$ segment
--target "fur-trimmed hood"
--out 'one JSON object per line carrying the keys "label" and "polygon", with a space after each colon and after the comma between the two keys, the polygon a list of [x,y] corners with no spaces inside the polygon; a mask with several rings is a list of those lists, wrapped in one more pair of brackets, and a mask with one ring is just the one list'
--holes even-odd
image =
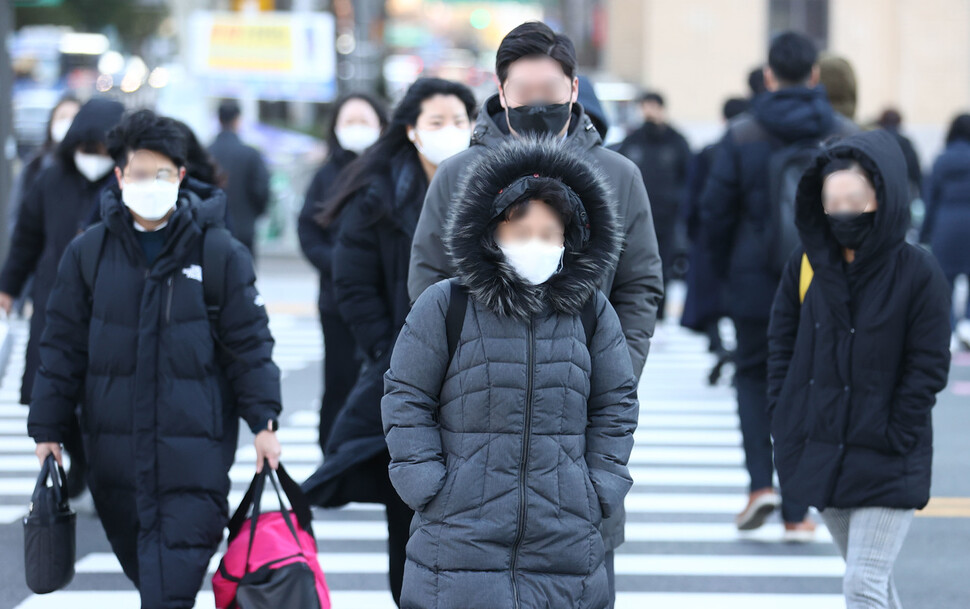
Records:
{"label": "fur-trimmed hood", "polygon": [[[568,315],[576,315],[616,264],[622,247],[622,238],[610,188],[601,172],[590,165],[586,158],[557,139],[512,138],[475,160],[467,169],[450,206],[450,216],[445,232],[445,244],[457,277],[475,299],[497,314],[523,319],[549,310]],[[578,219],[573,219],[566,228],[566,247],[562,269],[545,283],[538,286],[529,285],[515,273],[496,244],[493,234],[497,219],[505,209],[497,209],[495,201],[501,191],[521,177],[536,175],[559,180],[575,192],[585,209],[585,216],[578,210],[575,218],[586,217],[588,239],[582,239],[583,228]]]}

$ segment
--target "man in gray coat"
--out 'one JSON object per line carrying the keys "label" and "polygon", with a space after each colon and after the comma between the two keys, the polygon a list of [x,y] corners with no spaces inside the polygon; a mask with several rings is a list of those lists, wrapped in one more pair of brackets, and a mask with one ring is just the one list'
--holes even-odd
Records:
{"label": "man in gray coat", "polygon": [[[430,286],[455,274],[448,261],[442,238],[452,196],[456,193],[465,168],[488,150],[498,147],[510,136],[526,134],[558,134],[572,148],[581,152],[603,176],[611,189],[623,227],[624,246],[614,272],[603,274],[599,287],[609,298],[618,315],[628,346],[635,374],[639,377],[646,360],[663,291],[661,264],[649,202],[640,172],[633,163],[621,155],[603,147],[601,137],[577,100],[576,56],[573,44],[566,36],[555,33],[544,23],[530,22],[517,27],[504,38],[497,52],[496,71],[500,85],[499,92],[486,101],[473,132],[470,148],[450,158],[440,165],[430,185],[413,240],[408,281],[409,296],[413,302]],[[621,511],[605,521],[601,529],[607,549],[607,564],[613,592],[612,551],[624,541],[625,513]]]}

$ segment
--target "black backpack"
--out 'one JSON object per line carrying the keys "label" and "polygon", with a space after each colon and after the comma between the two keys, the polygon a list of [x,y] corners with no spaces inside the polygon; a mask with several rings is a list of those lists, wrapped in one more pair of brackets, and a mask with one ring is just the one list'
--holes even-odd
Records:
{"label": "black backpack", "polygon": [[[453,278],[450,282],[450,299],[446,317],[446,333],[448,345],[449,362],[453,359],[460,339],[468,304],[468,294],[467,289]],[[597,319],[595,308],[595,294],[586,301],[581,312],[581,321],[584,329],[587,348],[591,344],[592,338],[596,331]]]}
{"label": "black backpack", "polygon": [[[203,280],[204,300],[206,304],[212,334],[217,343],[224,347],[218,337],[216,330],[220,313],[225,301],[225,271],[231,249],[231,234],[226,228],[208,228],[204,230],[203,243]],[[80,242],[80,262],[82,277],[88,292],[89,299],[92,298],[107,231],[104,223],[98,223],[87,230],[94,236]]]}
{"label": "black backpack", "polygon": [[795,249],[800,247],[800,238],[795,222],[795,201],[799,182],[822,148],[820,140],[804,140],[775,147],[769,159],[769,193],[770,215],[768,227],[768,247],[767,251],[771,270],[780,276],[786,263]]}

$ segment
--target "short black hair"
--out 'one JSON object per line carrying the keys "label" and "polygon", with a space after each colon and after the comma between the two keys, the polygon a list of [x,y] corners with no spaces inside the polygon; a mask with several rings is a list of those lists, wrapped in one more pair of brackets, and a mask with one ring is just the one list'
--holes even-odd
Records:
{"label": "short black hair", "polygon": [[813,67],[818,62],[818,51],[813,41],[803,34],[792,31],[786,31],[776,36],[771,43],[768,58],[768,64],[775,76],[781,84],[790,85],[801,84],[810,78]]}
{"label": "short black hair", "polygon": [[729,98],[724,103],[722,109],[722,114],[725,120],[729,120],[742,113],[748,110],[750,104],[748,100],[744,98]]}
{"label": "short black hair", "polygon": [[147,108],[133,112],[124,117],[119,124],[107,134],[108,151],[118,167],[125,168],[130,153],[139,150],[149,150],[166,156],[178,167],[186,167],[187,145],[184,134],[173,119],[158,115]]}
{"label": "short black hair", "polygon": [[762,65],[753,69],[749,73],[747,81],[750,93],[752,97],[756,96],[767,91],[764,78],[764,69]]}
{"label": "short black hair", "polygon": [[239,104],[236,100],[230,99],[221,101],[218,107],[218,118],[220,123],[223,127],[227,127],[240,117],[241,113],[241,109]]}
{"label": "short black hair", "polygon": [[960,114],[953,119],[949,128],[945,144],[949,145],[957,141],[970,142],[970,114]]}
{"label": "short black hair", "polygon": [[658,92],[654,91],[648,91],[639,96],[638,102],[642,104],[643,103],[652,102],[657,104],[661,107],[665,107],[665,100],[663,96]]}
{"label": "short black hair", "polygon": [[577,61],[575,48],[572,41],[565,34],[557,34],[545,23],[534,21],[524,23],[516,27],[503,38],[496,55],[496,74],[501,84],[507,80],[509,66],[514,62],[525,57],[548,56],[560,64],[565,75],[571,79],[575,78],[577,71]]}

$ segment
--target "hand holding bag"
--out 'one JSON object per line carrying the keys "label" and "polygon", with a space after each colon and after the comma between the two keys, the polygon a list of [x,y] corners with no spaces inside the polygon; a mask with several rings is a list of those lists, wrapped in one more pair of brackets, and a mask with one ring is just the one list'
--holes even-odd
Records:
{"label": "hand holding bag", "polygon": [[[24,542],[26,583],[34,593],[41,594],[53,592],[67,586],[73,579],[75,572],[76,544],[76,515],[68,503],[65,471],[56,461],[53,455],[48,455],[41,468],[32,497],[28,514],[24,519]],[[52,486],[46,485],[49,478]]]}

